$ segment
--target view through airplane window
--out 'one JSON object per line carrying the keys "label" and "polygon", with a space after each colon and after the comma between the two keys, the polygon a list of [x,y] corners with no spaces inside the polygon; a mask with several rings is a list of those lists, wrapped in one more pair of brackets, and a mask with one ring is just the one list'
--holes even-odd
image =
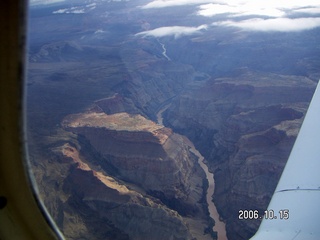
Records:
{"label": "view through airplane window", "polygon": [[297,135],[320,76],[320,4],[316,1],[202,0],[31,0],[29,4],[28,30],[27,107],[27,128],[29,159],[44,203],[66,239],[149,239],[247,240],[256,233],[276,187]]}

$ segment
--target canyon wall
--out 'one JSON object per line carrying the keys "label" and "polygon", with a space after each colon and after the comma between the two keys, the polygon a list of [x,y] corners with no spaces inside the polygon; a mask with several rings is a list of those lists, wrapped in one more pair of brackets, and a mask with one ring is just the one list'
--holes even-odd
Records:
{"label": "canyon wall", "polygon": [[64,137],[67,133],[76,137],[72,140],[62,141],[51,147],[51,152],[54,156],[48,169],[56,169],[56,173],[41,177],[47,182],[52,182],[59,194],[51,197],[47,203],[49,210],[53,211],[56,222],[68,238],[101,239],[212,239],[212,221],[209,219],[205,199],[206,187],[205,174],[198,164],[196,156],[189,151],[190,147],[187,139],[175,133],[170,129],[146,119],[142,116],[125,113],[109,114],[91,111],[66,116],[61,125],[65,130]]}
{"label": "canyon wall", "polygon": [[258,210],[261,215],[267,207],[297,135],[305,113],[316,84],[307,78],[301,77],[247,72],[235,78],[224,78],[212,79],[194,84],[188,88],[181,94],[179,99],[175,100],[165,113],[164,123],[170,126],[176,131],[188,136],[205,157],[210,168],[214,173],[216,186],[214,197],[220,215],[226,222],[228,239],[248,239],[254,234],[260,224],[260,220],[239,220],[239,210]]}
{"label": "canyon wall", "polygon": [[[68,144],[64,144],[61,148],[63,155],[70,158],[70,161],[74,162],[70,168],[68,176],[66,179],[63,187],[65,192],[70,194],[68,201],[71,206],[82,209],[86,208],[85,213],[87,214],[91,212],[95,214],[97,219],[107,222],[106,227],[109,228],[109,233],[104,236],[108,239],[116,238],[125,239],[193,239],[185,222],[177,212],[170,209],[154,198],[145,196],[134,190],[131,190],[118,180],[105,174],[101,171],[92,170],[89,166],[81,160],[79,152],[73,147]],[[65,231],[68,225],[68,223],[63,226]]]}
{"label": "canyon wall", "polygon": [[[188,143],[180,133],[188,137],[205,158],[208,166],[214,174],[216,185],[214,200],[220,215],[226,223],[229,240],[248,239],[258,229],[259,221],[238,220],[240,209],[265,211],[290,152],[316,84],[307,77],[288,75],[293,71],[282,71],[287,75],[255,71],[256,58],[249,58],[253,64],[250,69],[242,66],[246,63],[238,60],[239,56],[228,55],[221,61],[222,54],[211,55],[220,63],[218,67],[207,60],[207,48],[202,49],[204,58],[197,57],[195,46],[190,52],[190,42],[184,38],[185,45],[173,51],[169,41],[164,41],[171,61],[161,55],[161,45],[154,39],[127,39],[119,45],[101,46],[81,44],[70,41],[64,41],[43,45],[38,52],[30,56],[28,111],[30,150],[33,167],[41,193],[48,209],[68,239],[137,239],[137,233],[146,225],[144,234],[156,240],[159,232],[164,232],[163,239],[171,237],[178,239],[212,239],[210,229],[212,225],[206,211],[205,196],[206,183],[204,174],[197,164],[195,156],[189,151]],[[164,106],[171,105],[163,114],[166,128],[151,121],[156,119],[157,112]],[[189,56],[177,63],[174,51],[184,51]],[[72,151],[79,154],[79,159],[70,156]],[[142,219],[150,219],[150,225]],[[154,233],[152,228],[156,223],[157,227]],[[270,71],[269,66],[261,70]],[[133,222],[124,222],[129,218]],[[221,50],[230,48],[226,45]],[[129,231],[124,227],[130,225]],[[237,61],[239,65],[232,65]]]}
{"label": "canyon wall", "polygon": [[195,198],[198,202],[201,199],[203,190],[202,185],[203,173],[190,152],[187,143],[182,136],[175,134],[171,130],[146,119],[139,115],[130,115],[126,113],[120,113],[111,115],[107,115],[103,113],[87,113],[68,116],[62,123],[64,128],[85,137],[93,148],[102,155],[108,163],[115,167],[123,179],[138,185],[148,192],[161,194],[168,201],[172,200],[177,202],[177,207],[180,200],[186,205],[191,198],[190,206],[184,208],[186,212],[191,211],[195,206],[196,202],[192,202]]}

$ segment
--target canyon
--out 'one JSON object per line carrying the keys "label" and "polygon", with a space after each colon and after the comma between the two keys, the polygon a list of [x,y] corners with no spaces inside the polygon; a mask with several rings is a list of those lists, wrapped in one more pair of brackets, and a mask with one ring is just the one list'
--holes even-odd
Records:
{"label": "canyon", "polygon": [[[210,216],[214,221],[215,222],[213,230],[217,232],[217,239],[222,240],[227,240],[225,227],[225,223],[221,221],[220,222],[220,217],[216,207],[213,201],[212,202],[212,197],[214,193],[215,186],[213,174],[209,172],[208,168],[204,163],[204,158],[194,146],[194,145],[190,140],[188,144],[190,148],[190,151],[198,157],[198,162],[201,167],[205,173],[207,181],[208,181],[208,187],[206,195],[206,199]],[[162,113],[170,107],[170,105],[167,105],[157,113],[157,122],[161,125],[163,125],[163,120]]]}
{"label": "canyon", "polygon": [[[263,212],[268,204],[296,137],[310,98],[315,86],[314,82],[306,78],[245,71],[239,78],[212,79],[208,78],[202,81],[191,80],[184,82],[185,86],[174,94],[167,94],[168,88],[159,87],[158,79],[153,83],[160,95],[167,95],[167,98],[153,98],[146,93],[156,91],[145,89],[146,95],[116,93],[108,97],[93,101],[85,111],[64,116],[56,133],[47,138],[48,160],[35,164],[38,180],[46,184],[43,188],[48,190],[48,181],[58,194],[54,196],[45,190],[46,204],[60,227],[68,238],[78,237],[102,239],[139,239],[138,232],[142,231],[148,239],[174,236],[173,239],[223,239],[220,221],[224,221],[228,239],[248,239],[257,229],[261,220],[247,220],[237,221],[239,209],[254,209]],[[129,83],[121,91],[136,93],[136,86],[142,87],[145,77],[133,84]],[[153,229],[158,219],[172,223],[168,225],[157,225],[158,230]],[[212,196],[218,212],[213,213],[209,206]],[[98,223],[108,226],[105,230],[100,229],[90,230]],[[208,185],[215,183],[215,189],[206,195]],[[220,220],[213,223],[208,217],[215,215]],[[208,167],[206,172],[205,165],[200,166],[203,159]],[[150,219],[148,224],[139,218]],[[76,152],[78,157],[74,157],[70,152]],[[132,219],[124,223],[123,219]],[[168,236],[159,233],[168,232]],[[141,100],[149,98],[147,102]],[[190,76],[199,76],[194,73]],[[150,119],[156,119],[158,123]]]}
{"label": "canyon", "polygon": [[[101,156],[99,162],[91,162],[86,157],[87,164],[82,159],[84,150],[79,152],[76,148],[67,143],[55,150],[66,157],[71,157],[76,166],[71,166],[63,188],[65,192],[71,193],[71,198],[75,198],[87,207],[96,212],[99,217],[111,222],[113,226],[131,239],[192,239],[197,238],[210,239],[210,230],[204,235],[204,231],[210,224],[207,214],[205,198],[206,185],[204,180],[205,174],[197,163],[197,159],[189,150],[187,139],[175,133],[170,129],[146,119],[140,115],[135,115],[124,113],[117,113],[109,115],[102,112],[89,112],[67,116],[61,124],[65,130],[72,132],[84,138],[81,146],[91,146],[93,151]],[[97,167],[101,170],[92,170]]]}
{"label": "canyon", "polygon": [[[267,207],[289,155],[318,80],[320,62],[316,48],[318,34],[317,30],[310,30],[307,34],[291,33],[252,33],[226,28],[214,27],[194,36],[166,37],[138,37],[136,33],[167,24],[169,14],[176,24],[202,22],[193,14],[191,6],[146,12],[138,7],[145,1],[108,2],[87,14],[46,14],[52,10],[57,10],[55,5],[32,9],[30,23],[30,45],[28,58],[27,101],[27,126],[29,159],[42,198],[48,210],[67,239],[193,239],[206,240],[213,239],[246,240],[255,234],[261,220],[239,220],[239,210],[257,210],[262,214]],[[61,8],[66,8],[61,2]]]}
{"label": "canyon", "polygon": [[[315,86],[314,82],[308,79],[277,75],[247,72],[242,76],[235,78],[213,79],[188,89],[168,108],[164,122],[181,134],[188,136],[203,155],[210,170],[213,171],[216,185],[214,196],[214,201],[220,212],[222,219],[227,219],[226,224],[228,236],[232,239],[248,239],[255,231],[261,220],[238,220],[238,214],[240,209],[257,210],[262,213],[267,206],[280,176],[296,137],[305,112],[307,108],[307,104]],[[290,87],[286,82],[290,78]]]}

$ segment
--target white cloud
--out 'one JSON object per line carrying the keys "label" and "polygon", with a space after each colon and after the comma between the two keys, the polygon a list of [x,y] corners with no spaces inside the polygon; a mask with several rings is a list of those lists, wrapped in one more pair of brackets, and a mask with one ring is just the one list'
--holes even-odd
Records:
{"label": "white cloud", "polygon": [[320,18],[298,18],[294,19],[286,18],[277,18],[269,19],[256,18],[242,21],[225,21],[214,23],[214,25],[233,27],[241,28],[242,29],[252,31],[276,31],[287,32],[307,30],[315,28],[320,26]]}
{"label": "white cloud", "polygon": [[69,10],[67,9],[60,9],[52,12],[54,13],[52,14],[62,14],[67,12]]}
{"label": "white cloud", "polygon": [[151,8],[160,8],[176,6],[189,5],[197,5],[205,3],[209,3],[213,1],[211,0],[155,0],[141,7],[142,8],[146,9]]}
{"label": "white cloud", "polygon": [[236,6],[221,4],[215,4],[211,3],[209,4],[201,5],[200,8],[199,12],[198,10],[198,15],[201,15],[206,17],[210,17],[218,14],[231,13],[238,13],[239,11]]}
{"label": "white cloud", "polygon": [[78,14],[82,14],[86,12],[85,11],[84,9],[75,9],[77,10],[73,10],[68,13]]}
{"label": "white cloud", "polygon": [[60,2],[64,2],[66,0],[30,0],[29,2],[31,6],[40,5],[46,5]]}
{"label": "white cloud", "polygon": [[241,16],[250,16],[257,15],[261,16],[276,17],[282,17],[286,15],[285,11],[279,10],[280,9],[265,8],[261,8],[259,9],[255,9],[249,10],[251,9],[245,9],[244,11],[233,15],[234,17]]}
{"label": "white cloud", "polygon": [[319,0],[262,0],[155,0],[141,7],[143,8],[160,8],[176,6],[187,5],[195,5],[212,3],[213,4],[220,4],[238,7],[239,8],[245,8],[253,10],[262,8],[271,9],[293,9],[295,8],[320,6]]}
{"label": "white cloud", "polygon": [[92,10],[93,7],[93,10],[95,6],[90,5],[86,5],[88,6],[84,6],[87,8],[84,8],[80,6],[73,7],[69,8],[60,9],[52,12],[54,14],[83,14],[87,12],[88,11]]}
{"label": "white cloud", "polygon": [[[307,0],[302,2],[293,0],[288,1],[280,0],[275,1],[255,0],[232,0],[222,2],[221,0],[219,4],[216,3],[204,4],[200,6],[196,14],[207,17],[211,17],[218,14],[227,14],[232,17],[241,16],[245,16],[256,15],[274,17],[283,17],[286,15],[286,11],[292,10],[306,6],[312,6],[312,10],[320,9],[320,4],[312,0]],[[309,13],[306,10],[305,13]]]}
{"label": "white cloud", "polygon": [[136,36],[140,36],[145,37],[149,36],[156,37],[173,36],[176,38],[178,38],[185,35],[192,35],[201,33],[201,30],[207,29],[207,25],[203,25],[196,27],[176,26],[172,26],[162,27],[147,31],[144,31],[136,34]]}
{"label": "white cloud", "polygon": [[91,10],[95,9],[97,4],[96,3],[92,3],[85,6],[85,7],[90,9]]}
{"label": "white cloud", "polygon": [[99,29],[95,31],[94,34],[105,33],[105,31],[101,29]]}
{"label": "white cloud", "polygon": [[314,7],[312,8],[306,8],[296,9],[293,11],[299,13],[314,14],[320,14],[320,7],[318,8]]}
{"label": "white cloud", "polygon": [[91,7],[95,7],[97,4],[94,2],[95,3],[87,4],[86,7],[90,8]]}
{"label": "white cloud", "polygon": [[[214,24],[220,26],[230,26],[252,31],[281,31],[285,32],[294,31],[301,31],[319,27],[319,18],[314,15],[320,14],[320,0],[234,0],[155,0],[141,7],[145,9],[150,8],[160,8],[187,5],[194,5],[195,11],[197,15],[210,18],[217,15],[221,18],[225,18],[225,20]],[[173,35],[176,37],[185,34],[193,34],[194,32],[198,32],[197,28],[188,28],[184,30],[182,27],[176,28],[170,28],[166,27],[140,33],[143,35],[147,36],[151,35],[154,36]],[[310,17],[298,18],[290,18],[292,13],[300,13],[308,15]],[[236,21],[236,17],[246,17],[247,20]]]}
{"label": "white cloud", "polygon": [[51,12],[54,14],[81,14],[85,13],[85,9],[77,8],[79,9],[77,9],[73,7],[74,8],[66,9],[60,9],[56,11]]}
{"label": "white cloud", "polygon": [[255,16],[263,16],[268,17],[268,19],[258,18],[252,18],[240,21],[231,20],[223,21],[214,24],[214,25],[238,27],[246,30],[255,31],[280,31],[284,32],[299,31],[320,27],[320,18],[315,17],[295,18],[289,18],[287,13],[294,12],[298,12],[308,14],[316,14],[320,13],[320,5],[319,1],[311,0],[299,1],[301,0],[271,0],[267,1],[263,0],[232,0],[221,4],[207,4],[199,6],[197,14],[208,17],[223,13],[227,15],[227,19],[231,17],[248,16],[246,17]]}

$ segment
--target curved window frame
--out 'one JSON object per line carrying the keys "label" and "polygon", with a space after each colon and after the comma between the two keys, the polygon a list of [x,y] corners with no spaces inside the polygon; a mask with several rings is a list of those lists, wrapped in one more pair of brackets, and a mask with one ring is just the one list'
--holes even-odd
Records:
{"label": "curved window frame", "polygon": [[45,239],[49,240],[58,239],[65,239],[51,218],[38,195],[38,191],[28,165],[24,131],[25,127],[24,110],[24,74],[26,66],[25,60],[27,1],[23,0],[0,1],[0,29],[1,33],[0,44],[0,69],[1,81],[0,94],[1,98],[0,105],[1,112],[0,123],[1,134],[0,135],[0,239],[4,240],[21,239]]}

